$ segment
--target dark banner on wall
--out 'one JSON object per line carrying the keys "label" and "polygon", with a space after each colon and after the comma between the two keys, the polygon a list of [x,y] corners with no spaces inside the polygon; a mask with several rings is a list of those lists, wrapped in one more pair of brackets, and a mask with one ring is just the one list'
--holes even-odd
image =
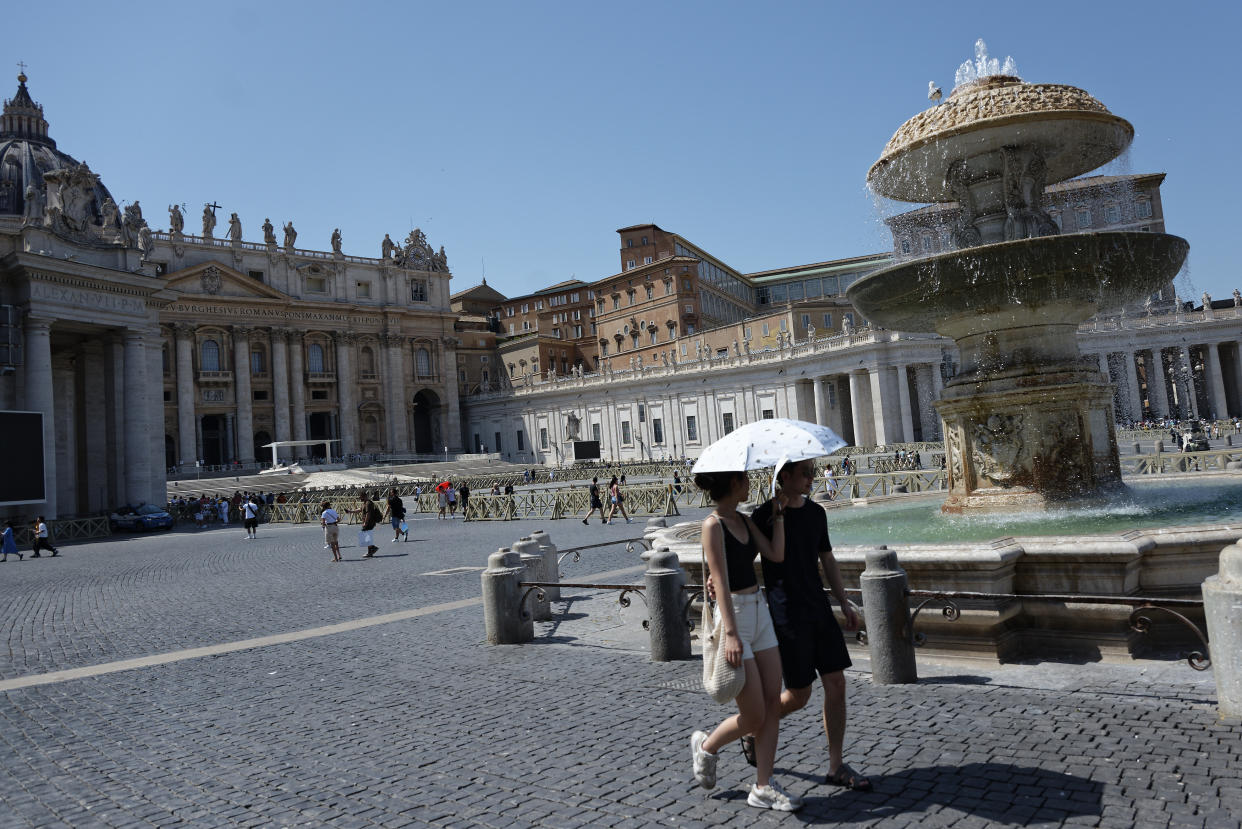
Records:
{"label": "dark banner on wall", "polygon": [[0,477],[0,506],[40,503],[46,501],[46,490],[44,458],[43,414],[36,412],[0,411],[0,435],[3,448],[0,459],[4,470]]}
{"label": "dark banner on wall", "polygon": [[585,460],[598,460],[600,457],[600,446],[599,441],[574,441],[573,446],[574,460],[578,461]]}

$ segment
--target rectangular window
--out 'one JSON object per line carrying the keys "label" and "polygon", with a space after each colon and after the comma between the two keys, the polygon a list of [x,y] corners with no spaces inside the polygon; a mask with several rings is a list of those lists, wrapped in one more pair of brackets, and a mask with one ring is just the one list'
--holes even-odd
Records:
{"label": "rectangular window", "polygon": [[653,329],[649,331],[650,344],[655,345],[658,343],[658,329]]}
{"label": "rectangular window", "polygon": [[724,412],[722,415],[722,419],[723,433],[726,435],[730,433],[734,430],[734,420],[733,413],[729,412]]}
{"label": "rectangular window", "polygon": [[492,451],[499,453],[501,450],[501,432],[494,432],[494,442],[491,448]]}
{"label": "rectangular window", "polygon": [[357,296],[364,299],[371,297],[371,284],[368,280],[367,282],[357,282],[356,285]]}
{"label": "rectangular window", "polygon": [[1116,204],[1110,204],[1105,206],[1105,218],[1108,223],[1119,223],[1121,220],[1121,213],[1120,206]]}
{"label": "rectangular window", "polygon": [[248,270],[248,276],[253,279],[259,282],[264,282],[264,272],[260,270]]}
{"label": "rectangular window", "polygon": [[751,327],[747,326],[743,328],[744,334],[744,339],[749,341],[752,337],[752,331]]}
{"label": "rectangular window", "polygon": [[673,284],[671,280],[664,280],[664,295],[667,296],[672,294],[673,290]]}
{"label": "rectangular window", "polygon": [[268,400],[268,390],[255,390],[253,393],[253,399],[257,401],[264,401]]}
{"label": "rectangular window", "polygon": [[598,423],[591,423],[592,435],[592,439],[597,442],[601,442],[601,425]]}
{"label": "rectangular window", "polygon": [[645,404],[640,403],[638,406],[638,422],[643,423],[646,419],[646,415]]}
{"label": "rectangular window", "polygon": [[540,439],[540,445],[541,449],[546,450],[548,449],[548,433],[546,427],[541,427],[539,431]]}
{"label": "rectangular window", "polygon": [[686,415],[686,437],[687,441],[698,441],[696,415]]}
{"label": "rectangular window", "polygon": [[508,307],[506,310],[506,317],[513,317],[515,314],[515,309],[512,307]]}
{"label": "rectangular window", "polygon": [[831,329],[833,322],[832,313],[825,313],[822,315],[823,327],[827,329]]}
{"label": "rectangular window", "polygon": [[843,323],[850,325],[854,325],[854,316],[852,312],[847,312],[843,314]]}
{"label": "rectangular window", "polygon": [[425,280],[411,280],[410,286],[411,288],[411,300],[415,302],[426,302],[428,299],[427,288],[427,284]]}
{"label": "rectangular window", "polygon": [[624,445],[628,445],[632,443],[632,438],[630,422],[626,420],[620,421],[621,431],[621,443]]}
{"label": "rectangular window", "polygon": [[653,443],[657,445],[662,445],[664,441],[662,422],[661,418],[652,418],[652,429]]}
{"label": "rectangular window", "polygon": [[1141,199],[1136,202],[1135,207],[1136,217],[1142,219],[1151,218],[1152,214],[1152,205],[1150,200],[1146,199]]}
{"label": "rectangular window", "polygon": [[763,337],[769,337],[770,333],[769,323],[765,322],[762,325],[762,333]]}
{"label": "rectangular window", "polygon": [[524,451],[524,440],[523,431],[519,429],[516,432],[516,443],[517,451]]}
{"label": "rectangular window", "polygon": [[603,342],[600,344],[601,352],[601,356],[608,356],[608,347],[609,347],[607,342]]}
{"label": "rectangular window", "polygon": [[816,298],[821,295],[821,281],[817,278],[804,281],[805,290],[805,294],[808,299]]}
{"label": "rectangular window", "polygon": [[801,323],[804,330],[810,327],[810,314],[801,314]]}
{"label": "rectangular window", "polygon": [[521,311],[524,315],[525,314],[529,312],[529,305],[528,303],[524,303],[521,307]]}
{"label": "rectangular window", "polygon": [[311,397],[312,400],[326,400],[328,396],[327,390],[312,390]]}
{"label": "rectangular window", "polygon": [[774,419],[774,411],[770,409],[762,409],[762,419]]}
{"label": "rectangular window", "polygon": [[794,301],[799,301],[804,298],[803,287],[802,283],[801,282],[788,284],[789,300]]}
{"label": "rectangular window", "polygon": [[319,276],[308,276],[306,279],[306,289],[308,293],[327,293],[327,282],[325,277]]}
{"label": "rectangular window", "polygon": [[619,295],[612,295],[612,306],[613,310],[618,310],[620,306],[620,300]]}
{"label": "rectangular window", "polygon": [[636,268],[636,261],[632,259],[631,260],[627,260],[626,265],[626,270]]}
{"label": "rectangular window", "polygon": [[788,323],[787,319],[783,318],[780,321],[780,330],[783,332],[787,332],[788,328]]}
{"label": "rectangular window", "polygon": [[653,260],[653,256],[645,256],[644,259],[644,264],[652,264]]}
{"label": "rectangular window", "polygon": [[1077,227],[1081,229],[1090,227],[1092,223],[1091,211],[1087,208],[1080,208],[1076,211]]}
{"label": "rectangular window", "polygon": [[827,384],[827,395],[830,408],[836,408],[836,393],[835,384],[831,382]]}

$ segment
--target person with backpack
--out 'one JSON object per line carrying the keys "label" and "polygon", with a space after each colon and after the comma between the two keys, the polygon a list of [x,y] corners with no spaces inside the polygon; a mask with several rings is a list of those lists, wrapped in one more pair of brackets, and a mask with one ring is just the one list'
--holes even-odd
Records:
{"label": "person with backpack", "polygon": [[360,515],[363,523],[359,532],[359,547],[365,546],[367,550],[363,557],[368,558],[373,557],[379,548],[374,544],[373,530],[382,519],[382,514],[365,490],[361,494],[362,503],[358,509],[351,511]]}
{"label": "person with backpack", "polygon": [[405,521],[406,510],[396,488],[391,488],[387,502],[387,506],[390,522],[395,534],[392,543],[396,543],[403,535],[408,542],[408,525]]}
{"label": "person with backpack", "polygon": [[604,509],[600,494],[598,482],[598,477],[592,477],[589,489],[589,510],[583,518],[581,522],[585,525],[589,524],[589,519],[598,509],[601,519],[601,523],[608,523],[604,515]]}

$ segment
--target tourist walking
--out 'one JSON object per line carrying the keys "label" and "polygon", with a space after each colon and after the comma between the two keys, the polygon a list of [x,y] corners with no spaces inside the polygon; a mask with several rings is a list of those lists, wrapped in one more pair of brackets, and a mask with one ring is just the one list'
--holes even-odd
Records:
{"label": "tourist walking", "polygon": [[32,558],[36,558],[40,557],[40,549],[49,549],[53,558],[59,554],[57,548],[51,545],[49,539],[49,531],[43,515],[39,515],[34,525],[34,536]]}
{"label": "tourist walking", "polygon": [[6,561],[9,554],[17,554],[20,562],[25,557],[19,550],[16,543],[14,527],[12,521],[6,521],[4,530],[0,539],[0,562]]}
{"label": "tourist walking", "polygon": [[222,525],[227,525],[229,520],[229,513],[230,501],[225,497],[221,497],[221,498],[217,505],[219,519]]}
{"label": "tourist walking", "polygon": [[333,562],[338,562],[342,560],[339,547],[339,514],[332,507],[330,501],[325,500],[321,505],[321,525],[324,530],[325,540],[333,555]]}
{"label": "tourist walking", "polygon": [[605,523],[611,524],[614,515],[619,510],[627,523],[632,523],[624,507],[624,495],[618,483],[618,478],[614,475],[611,479],[608,489],[609,491],[610,509]]}
{"label": "tourist walking", "polygon": [[252,540],[257,538],[257,531],[259,511],[259,507],[255,498],[252,496],[246,500],[242,506],[243,521],[247,539]]}
{"label": "tourist walking", "polygon": [[585,526],[589,523],[588,519],[598,510],[601,519],[601,523],[608,523],[604,515],[604,507],[600,496],[600,492],[598,482],[598,477],[592,477],[589,489],[589,507],[588,511],[581,521]]}
{"label": "tourist walking", "polygon": [[450,485],[446,492],[446,496],[448,501],[448,506],[450,515],[450,519],[455,517],[457,505],[457,490],[450,482]]}
{"label": "tourist walking", "polygon": [[405,521],[406,511],[402,500],[399,496],[396,488],[392,488],[387,499],[387,507],[390,523],[394,531],[394,537],[391,543],[396,543],[404,533],[407,542],[408,540],[408,525]]}
{"label": "tourist walking", "polygon": [[[780,650],[785,689],[780,699],[780,714],[782,718],[804,707],[811,697],[817,674],[824,689],[822,717],[829,753],[826,783],[860,791],[870,791],[872,782],[844,762],[843,751],[846,726],[846,685],[844,670],[852,665],[841,628],[832,612],[823,587],[825,579],[845,618],[847,631],[857,631],[860,621],[847,596],[840,570],[831,550],[825,510],[810,498],[815,472],[812,459],[787,463],[777,471],[778,497],[785,505],[782,511],[770,501],[757,508],[751,517],[761,534],[771,538],[774,547],[783,534],[784,561],[762,559],[765,590]],[[753,766],[756,755],[754,744],[743,738],[743,753]]]}
{"label": "tourist walking", "polygon": [[463,520],[466,520],[468,501],[470,494],[470,490],[467,483],[463,483],[458,490],[458,494],[463,515]]}
{"label": "tourist walking", "polygon": [[362,557],[367,558],[373,557],[379,548],[374,544],[373,530],[382,519],[382,515],[379,509],[365,491],[361,493],[362,503],[359,508],[350,512],[359,514],[362,520],[362,524],[358,537],[359,548],[366,546],[366,552]]}
{"label": "tourist walking", "polygon": [[[769,611],[759,589],[753,561],[758,554],[779,563],[784,557],[784,533],[775,533],[771,542],[756,528],[754,522],[737,511],[737,506],[748,498],[750,486],[747,474],[740,471],[696,474],[694,483],[707,492],[717,507],[702,523],[701,535],[704,559],[714,583],[728,586],[718,594],[717,610],[724,634],[723,653],[730,666],[743,666],[746,681],[735,702],[739,712],[720,723],[710,735],[700,730],[693,733],[690,740],[694,778],[704,789],[714,789],[719,749],[748,734],[755,737],[756,777],[746,802],[758,808],[792,811],[802,807],[802,799],[785,791],[772,776],[778,737],[781,702],[781,661]],[[770,507],[778,525],[782,520],[783,502],[778,500]]]}
{"label": "tourist walking", "polygon": [[446,511],[448,506],[447,485],[443,484],[437,488],[438,510],[437,520],[446,519]]}

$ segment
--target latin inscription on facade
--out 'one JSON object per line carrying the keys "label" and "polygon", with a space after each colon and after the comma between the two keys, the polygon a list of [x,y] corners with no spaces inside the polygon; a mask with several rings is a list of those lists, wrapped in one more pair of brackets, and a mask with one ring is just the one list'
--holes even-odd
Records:
{"label": "latin inscription on facade", "polygon": [[204,389],[202,392],[202,398],[204,402],[225,402],[225,390],[221,389]]}
{"label": "latin inscription on facade", "polygon": [[299,320],[319,322],[350,322],[349,314],[314,311],[302,311],[272,308],[259,308],[239,306],[222,306],[179,303],[167,309],[171,313],[184,313],[196,315],[216,315],[234,317],[248,317],[275,321],[282,320]]}
{"label": "latin inscription on facade", "polygon": [[73,307],[92,308],[141,314],[145,314],[145,304],[143,300],[136,298],[32,281],[30,287],[32,299],[51,302]]}

